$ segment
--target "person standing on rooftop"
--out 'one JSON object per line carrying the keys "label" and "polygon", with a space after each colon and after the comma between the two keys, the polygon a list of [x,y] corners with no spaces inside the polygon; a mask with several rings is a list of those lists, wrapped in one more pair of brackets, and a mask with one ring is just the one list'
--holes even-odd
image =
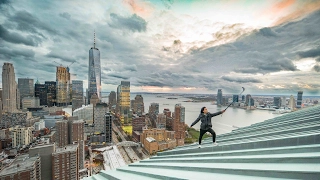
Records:
{"label": "person standing on rooftop", "polygon": [[202,107],[198,118],[192,123],[190,127],[194,126],[196,124],[201,120],[200,130],[199,143],[199,148],[201,148],[201,143],[203,135],[207,132],[210,132],[212,135],[213,141],[213,145],[218,145],[216,141],[216,134],[214,130],[212,128],[211,118],[218,115],[222,114],[226,111],[224,110],[220,111],[216,113],[210,113],[206,107]]}

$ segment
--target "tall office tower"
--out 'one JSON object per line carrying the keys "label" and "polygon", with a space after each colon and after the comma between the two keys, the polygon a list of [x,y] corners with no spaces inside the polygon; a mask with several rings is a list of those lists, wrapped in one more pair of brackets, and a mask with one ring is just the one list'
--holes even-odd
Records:
{"label": "tall office tower", "polygon": [[149,107],[149,114],[154,114],[158,115],[159,113],[159,103],[151,103]]}
{"label": "tall office tower", "polygon": [[56,92],[57,106],[65,106],[70,104],[70,77],[69,68],[67,67],[59,66],[57,67],[56,76]]}
{"label": "tall office tower", "polygon": [[145,127],[146,123],[146,117],[144,116],[140,117],[133,118],[132,122],[133,130],[133,131],[137,131],[141,132],[143,127]]}
{"label": "tall office tower", "polygon": [[303,91],[298,91],[297,98],[297,106],[295,107],[300,108],[302,107],[302,99]]}
{"label": "tall office tower", "polygon": [[218,89],[217,96],[217,105],[222,105],[222,89]]}
{"label": "tall office tower", "polygon": [[4,63],[2,71],[2,98],[3,108],[3,112],[14,112],[17,110],[16,101],[17,101],[16,92],[17,87],[16,85],[14,68],[12,64],[10,63]]}
{"label": "tall office tower", "polygon": [[111,91],[109,95],[109,102],[108,103],[110,110],[113,109],[115,110],[117,102],[116,97],[116,92],[115,91]]}
{"label": "tall office tower", "polygon": [[251,95],[249,94],[246,95],[245,103],[247,106],[250,105],[249,102],[251,98]]}
{"label": "tall office tower", "polygon": [[173,129],[175,132],[175,138],[178,139],[184,139],[185,137],[185,107],[180,104],[176,104],[175,106],[174,119],[173,125]]}
{"label": "tall office tower", "polygon": [[78,144],[74,144],[72,145],[68,145],[64,147],[58,148],[56,150],[52,155],[52,180],[59,180],[64,179],[69,180],[79,180],[79,174],[78,176],[79,170],[79,149]]}
{"label": "tall office tower", "polygon": [[72,80],[72,108],[73,112],[74,110],[79,108],[82,107],[83,103],[83,81],[79,80]]}
{"label": "tall office tower", "polygon": [[45,81],[45,84],[47,92],[47,104],[49,107],[57,105],[56,104],[56,82],[54,81]]}
{"label": "tall office tower", "polygon": [[279,97],[274,97],[274,100],[273,105],[277,107],[277,108],[281,107],[281,98]]}
{"label": "tall office tower", "polygon": [[67,145],[68,143],[69,138],[68,137],[68,121],[64,120],[60,120],[55,122],[56,132],[56,139],[55,141],[58,147],[63,147]]}
{"label": "tall office tower", "polygon": [[34,90],[35,90],[34,87],[34,81],[33,79],[25,78],[18,78],[18,87],[20,94],[20,105],[22,108],[22,99],[25,97],[33,97],[35,95]]}
{"label": "tall office tower", "polygon": [[75,142],[81,142],[79,141],[84,140],[84,121],[82,120],[69,120],[68,123],[69,139],[69,144],[71,144]]}
{"label": "tall office tower", "polygon": [[130,81],[121,81],[121,83],[118,87],[118,93],[117,93],[119,96],[119,109],[121,118],[120,118],[123,125],[130,125],[132,118],[130,112]]}
{"label": "tall office tower", "polygon": [[136,115],[141,116],[144,112],[144,104],[142,95],[136,95],[135,99],[133,100],[133,104],[130,104],[134,107],[132,107],[135,114],[138,114]]}
{"label": "tall office tower", "polygon": [[289,104],[289,108],[292,110],[294,110],[296,108],[296,104],[295,99],[293,95],[290,96]]}
{"label": "tall office tower", "polygon": [[105,125],[106,129],[105,127],[106,142],[107,144],[111,144],[113,142],[112,139],[112,125],[113,117],[111,113],[109,112],[108,111],[105,115]]}
{"label": "tall office tower", "polygon": [[94,108],[94,117],[93,122],[95,126],[95,132],[99,132],[105,134],[106,130],[106,122],[105,116],[108,111],[108,107],[106,103],[97,103],[95,107]]}
{"label": "tall office tower", "polygon": [[287,103],[286,98],[287,97],[283,96],[281,98],[281,107],[286,107]]}
{"label": "tall office tower", "polygon": [[95,39],[95,32],[94,35],[94,46],[89,49],[89,61],[88,80],[88,99],[90,102],[91,97],[93,94],[97,94],[98,98],[101,99],[101,68],[100,57],[100,53],[99,49],[95,47],[96,44]]}
{"label": "tall office tower", "polygon": [[239,95],[233,95],[233,99],[232,102],[239,102]]}
{"label": "tall office tower", "polygon": [[47,90],[45,84],[39,84],[41,83],[37,80],[36,84],[35,85],[35,97],[38,97],[40,100],[40,106],[47,105]]}
{"label": "tall office tower", "polygon": [[43,180],[47,179],[51,179],[52,175],[52,153],[56,152],[55,151],[55,144],[43,144],[45,145],[31,147],[29,150],[29,156],[32,157],[38,155],[40,156],[41,160],[41,179]]}
{"label": "tall office tower", "polygon": [[164,113],[160,113],[159,115],[158,113],[157,120],[157,128],[164,129],[166,128],[166,115]]}
{"label": "tall office tower", "polygon": [[242,95],[241,101],[244,102],[245,100],[245,95]]}

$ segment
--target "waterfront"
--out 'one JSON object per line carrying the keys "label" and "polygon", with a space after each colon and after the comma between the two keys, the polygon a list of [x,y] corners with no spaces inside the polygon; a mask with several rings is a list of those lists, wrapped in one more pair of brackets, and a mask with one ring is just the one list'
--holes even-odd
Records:
{"label": "waterfront", "polygon": [[[222,115],[217,116],[212,118],[213,128],[217,134],[220,134],[229,132],[237,127],[242,127],[246,126],[282,115],[283,114],[272,114],[273,111],[259,110],[246,110],[238,108],[229,107],[226,112]],[[190,125],[198,116],[200,112],[200,108],[204,106],[208,108],[209,112],[214,113],[221,110],[227,108],[223,106],[221,107],[211,104],[211,102],[182,102],[190,100],[190,99],[180,96],[171,96],[168,94],[142,94],[144,101],[145,108],[145,112],[148,112],[149,106],[152,103],[159,103],[159,112],[162,113],[164,108],[168,108],[172,113],[174,110],[174,106],[179,103],[185,107],[185,123],[190,126]],[[194,126],[195,130],[200,128],[200,122]],[[135,99],[134,98],[137,94],[131,93],[131,99]],[[178,99],[166,99],[169,97],[173,97]]]}

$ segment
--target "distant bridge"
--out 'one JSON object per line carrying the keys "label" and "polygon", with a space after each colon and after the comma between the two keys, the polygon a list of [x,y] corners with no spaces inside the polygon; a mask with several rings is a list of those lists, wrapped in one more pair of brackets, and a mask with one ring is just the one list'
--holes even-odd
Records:
{"label": "distant bridge", "polygon": [[123,141],[116,144],[118,146],[140,146],[140,144],[132,141]]}

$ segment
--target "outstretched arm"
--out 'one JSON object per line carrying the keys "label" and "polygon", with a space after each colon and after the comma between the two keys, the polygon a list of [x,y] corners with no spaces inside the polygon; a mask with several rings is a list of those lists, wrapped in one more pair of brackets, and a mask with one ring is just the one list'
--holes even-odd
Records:
{"label": "outstretched arm", "polygon": [[202,114],[200,114],[198,118],[192,123],[190,127],[194,126],[195,124],[199,122],[202,116]]}
{"label": "outstretched arm", "polygon": [[225,113],[224,112],[226,111],[224,110],[214,113],[207,113],[212,117]]}

